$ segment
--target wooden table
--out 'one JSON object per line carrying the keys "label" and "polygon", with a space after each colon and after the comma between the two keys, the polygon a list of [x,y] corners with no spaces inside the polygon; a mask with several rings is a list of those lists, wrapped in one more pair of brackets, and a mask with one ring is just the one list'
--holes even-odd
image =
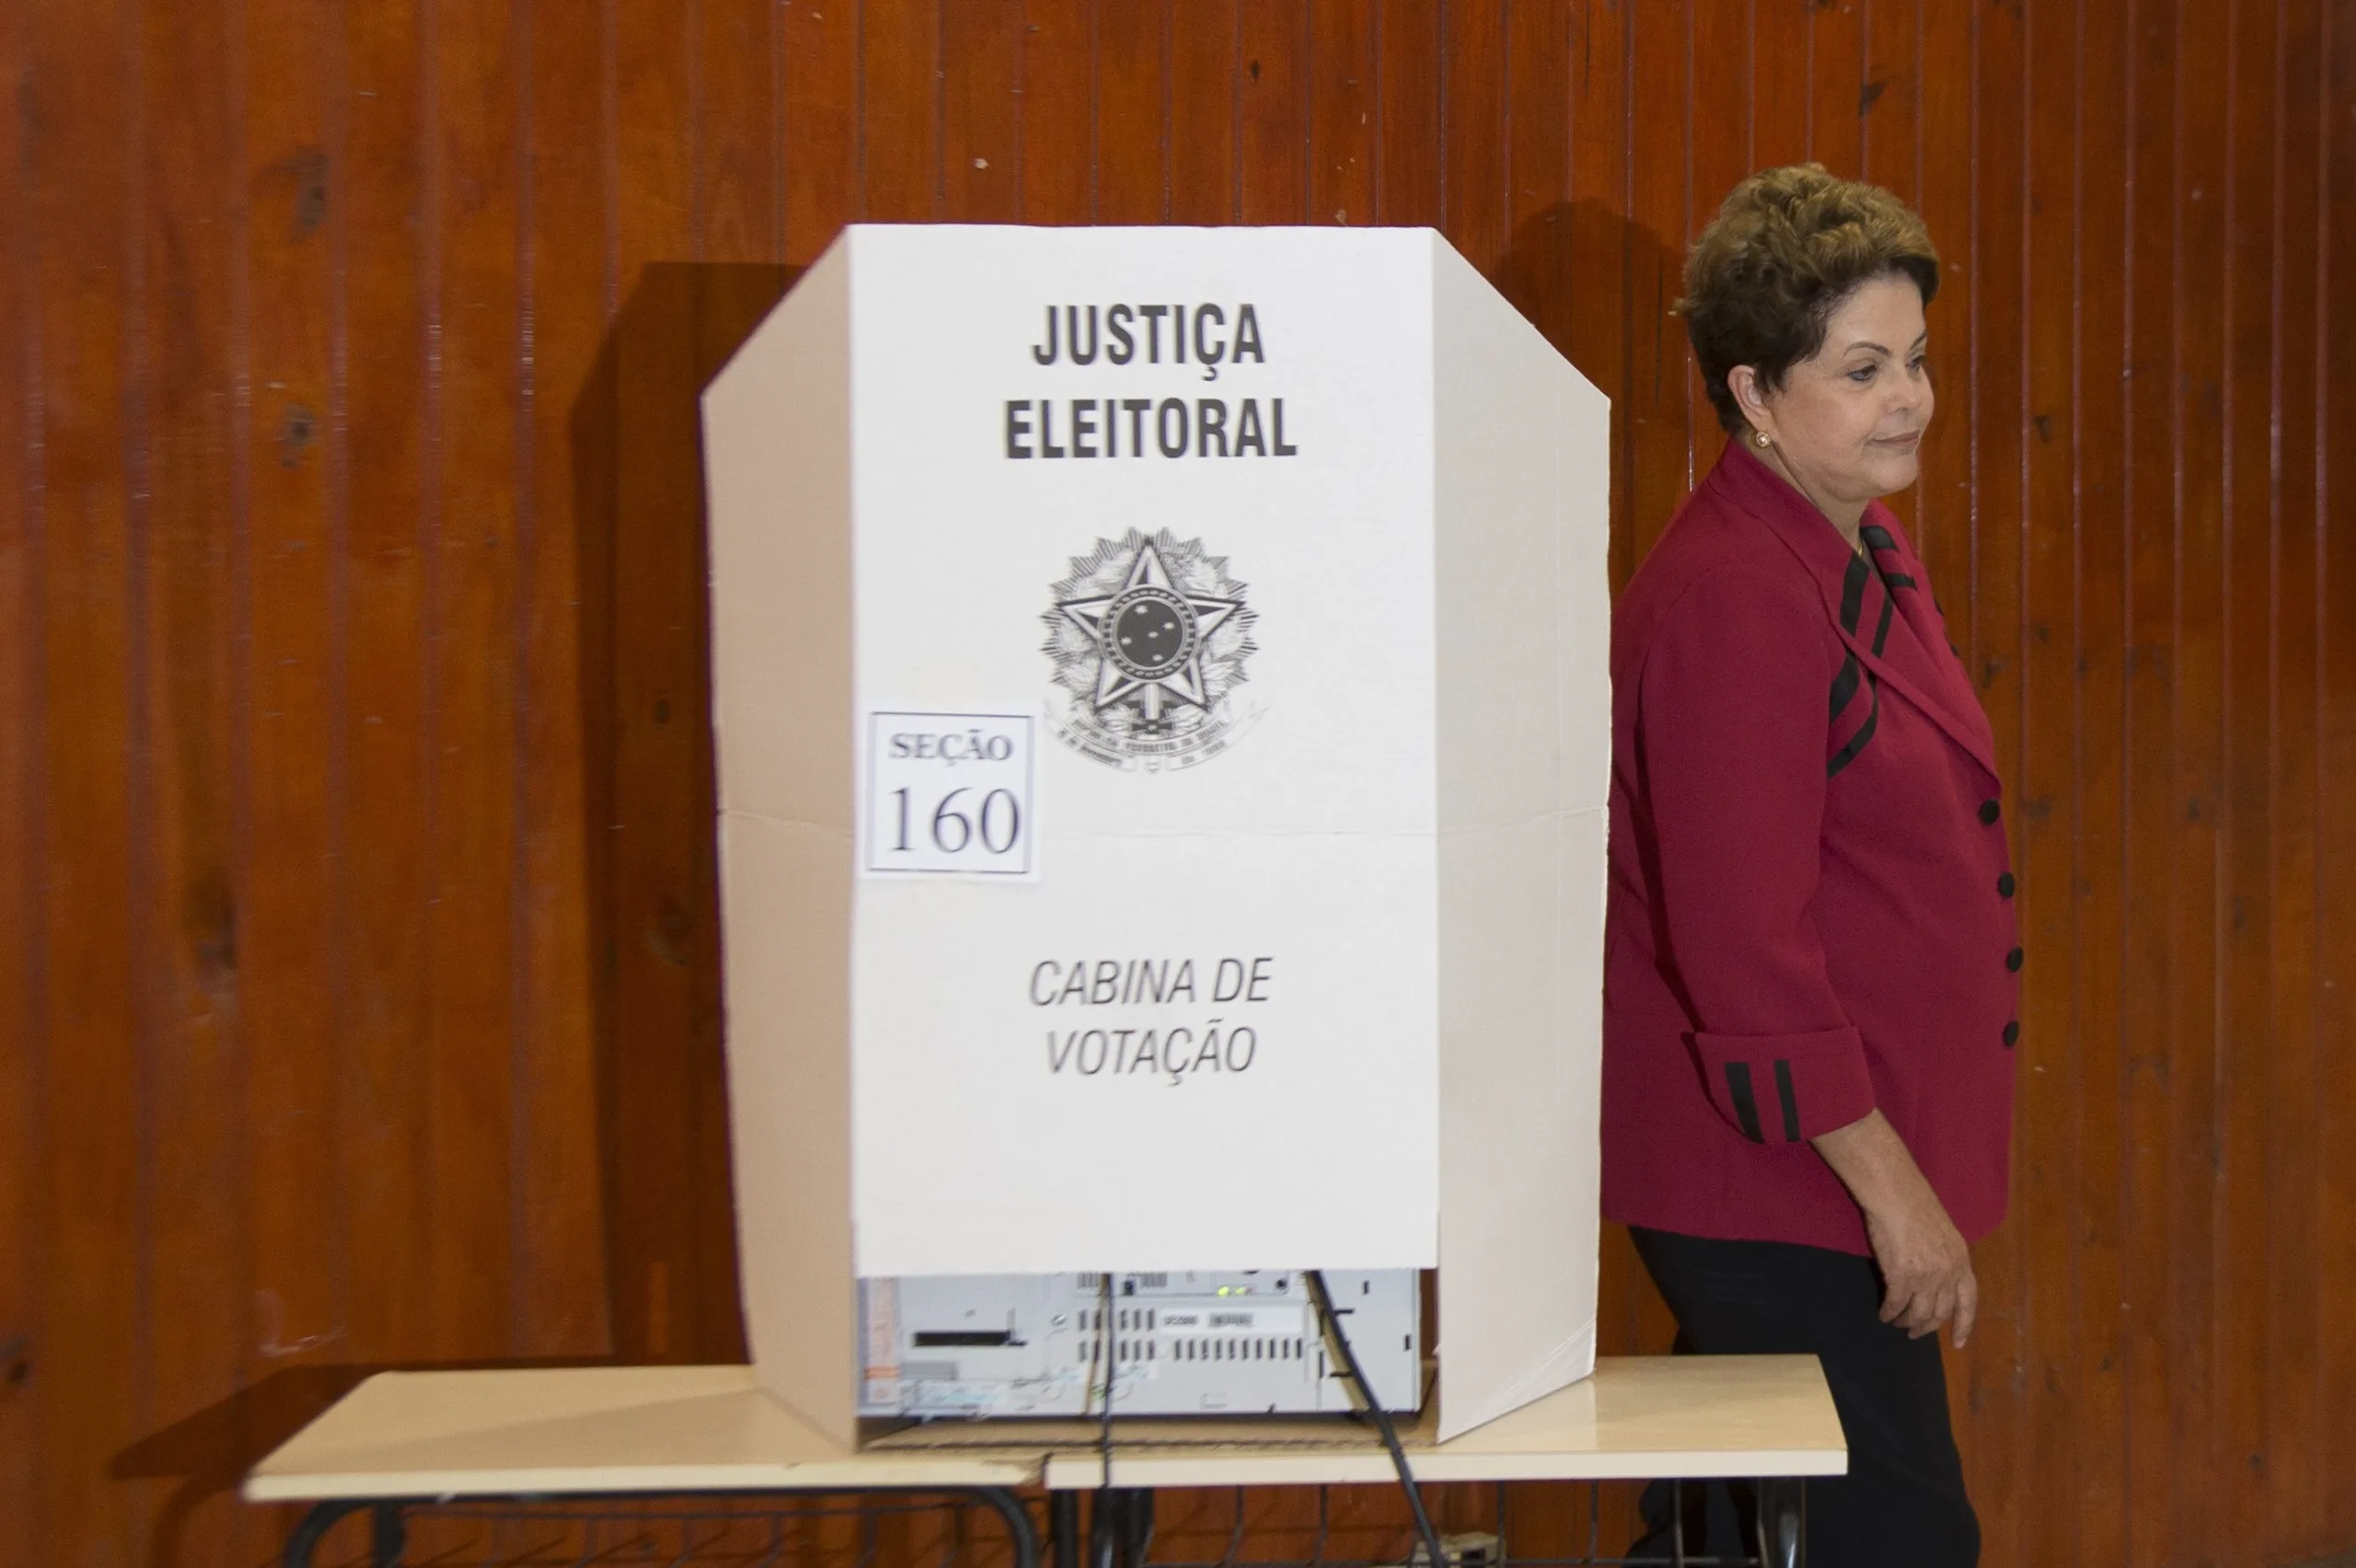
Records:
{"label": "wooden table", "polygon": [[[243,1490],[249,1502],[314,1505],[286,1549],[286,1568],[306,1568],[329,1527],[350,1513],[373,1510],[376,1560],[387,1568],[400,1557],[402,1508],[439,1500],[892,1490],[955,1493],[981,1500],[1007,1522],[1019,1568],[1038,1568],[1038,1531],[1014,1489],[1041,1485],[1061,1499],[1106,1485],[1128,1493],[1172,1487],[1391,1483],[1394,1473],[1373,1432],[1353,1423],[1294,1418],[1126,1419],[1116,1422],[1111,1475],[1106,1477],[1093,1422],[954,1423],[900,1428],[852,1450],[835,1444],[761,1392],[745,1366],[385,1373],[369,1379],[253,1469]],[[1432,1441],[1430,1412],[1400,1435],[1418,1479],[1438,1482],[1585,1481],[1662,1477],[1796,1478],[1844,1472],[1846,1447],[1821,1371],[1811,1357],[1603,1358],[1594,1376],[1444,1445]],[[1055,1505],[1059,1544],[1069,1541],[1076,1504]]]}

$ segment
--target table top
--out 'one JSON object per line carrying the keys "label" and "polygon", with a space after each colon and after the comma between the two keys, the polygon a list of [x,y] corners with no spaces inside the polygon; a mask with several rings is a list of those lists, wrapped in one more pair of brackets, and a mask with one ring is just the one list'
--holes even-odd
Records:
{"label": "table top", "polygon": [[[943,1423],[893,1430],[849,1451],[763,1394],[747,1366],[380,1373],[254,1468],[244,1487],[249,1501],[860,1488],[1006,1486],[1095,1487],[1103,1477],[1092,1422]],[[1418,1478],[1438,1482],[1834,1474],[1846,1470],[1845,1442],[1819,1367],[1811,1356],[1601,1358],[1594,1376],[1445,1444],[1433,1443],[1431,1410],[1400,1434]],[[1382,1482],[1393,1479],[1389,1460],[1370,1427],[1335,1418],[1123,1418],[1114,1424],[1114,1483],[1142,1487]]]}
{"label": "table top", "polygon": [[369,1378],[253,1469],[243,1492],[253,1502],[384,1497],[452,1497],[892,1487],[1021,1486],[1036,1482],[1040,1453],[920,1453],[907,1456],[847,1450],[761,1391],[747,1366],[716,1366],[381,1373]]}

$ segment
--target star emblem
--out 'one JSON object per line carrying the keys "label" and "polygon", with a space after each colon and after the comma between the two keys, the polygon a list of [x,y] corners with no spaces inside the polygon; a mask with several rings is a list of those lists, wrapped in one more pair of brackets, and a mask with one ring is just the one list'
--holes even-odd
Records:
{"label": "star emblem", "polygon": [[1153,539],[1143,539],[1119,589],[1109,594],[1058,602],[1055,608],[1093,640],[1100,659],[1092,702],[1098,711],[1125,703],[1138,709],[1147,726],[1160,727],[1165,706],[1172,700],[1200,709],[1207,706],[1201,663],[1206,639],[1243,607],[1240,601],[1186,593],[1176,587]]}

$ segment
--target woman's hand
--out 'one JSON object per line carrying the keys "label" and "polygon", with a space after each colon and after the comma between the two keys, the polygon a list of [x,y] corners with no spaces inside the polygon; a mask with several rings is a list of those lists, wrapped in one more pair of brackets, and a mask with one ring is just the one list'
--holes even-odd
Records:
{"label": "woman's hand", "polygon": [[1936,1332],[1942,1323],[1952,1321],[1954,1343],[1958,1350],[1967,1344],[1976,1315],[1977,1286],[1968,1246],[1925,1182],[1917,1199],[1900,1199],[1881,1211],[1865,1210],[1868,1238],[1883,1275],[1887,1294],[1879,1315],[1882,1321],[1897,1323],[1916,1339]]}
{"label": "woman's hand", "polygon": [[1953,1323],[1953,1343],[1958,1350],[1967,1344],[1976,1319],[1978,1290],[1968,1246],[1898,1135],[1877,1109],[1856,1123],[1814,1139],[1814,1147],[1847,1185],[1865,1213],[1868,1239],[1883,1275],[1886,1295],[1879,1319],[1904,1328],[1914,1338],[1935,1332],[1942,1323]]}

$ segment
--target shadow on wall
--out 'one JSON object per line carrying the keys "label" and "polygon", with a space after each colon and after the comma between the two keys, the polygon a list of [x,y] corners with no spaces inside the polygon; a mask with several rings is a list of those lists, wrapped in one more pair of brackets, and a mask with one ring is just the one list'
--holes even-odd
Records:
{"label": "shadow on wall", "polygon": [[585,856],[595,969],[605,1242],[614,1356],[620,1362],[734,1362],[746,1358],[736,1274],[722,1036],[700,393],[800,274],[796,267],[657,262],[644,270],[612,326],[572,419],[580,585]]}
{"label": "shadow on wall", "polygon": [[[283,1368],[213,1404],[118,1451],[108,1467],[110,1480],[179,1482],[155,1511],[144,1568],[181,1568],[188,1561],[189,1521],[211,1498],[235,1493],[250,1468],[371,1375],[390,1367],[325,1363]],[[433,1364],[436,1370],[591,1365],[583,1359],[514,1359]],[[426,1363],[415,1363],[408,1369],[425,1369]]]}
{"label": "shadow on wall", "polygon": [[180,1568],[191,1549],[191,1520],[210,1499],[236,1491],[249,1468],[371,1374],[394,1369],[744,1361],[745,1349],[738,1306],[722,1054],[699,394],[799,272],[777,266],[660,263],[648,266],[608,329],[571,420],[577,530],[587,917],[593,941],[599,1147],[610,1348],[602,1357],[437,1360],[434,1345],[394,1346],[380,1364],[290,1366],[117,1452],[108,1467],[111,1480],[179,1482],[155,1511],[144,1559],[148,1568]]}
{"label": "shadow on wall", "polygon": [[[1681,325],[1669,313],[1682,285],[1683,250],[1591,197],[1552,206],[1530,216],[1514,232],[1506,249],[1487,270],[1491,282],[1590,383],[1611,398],[1611,583],[1615,594],[1632,574],[1638,556],[1631,507],[1631,476],[1639,441],[1654,423],[1674,424],[1682,449],[1687,349]],[[1639,387],[1650,392],[1644,407],[1631,401]],[[1649,519],[1654,531],[1667,518]]]}
{"label": "shadow on wall", "polygon": [[317,1365],[283,1368],[186,1419],[139,1440],[117,1453],[109,1466],[110,1478],[118,1481],[169,1479],[179,1482],[155,1511],[146,1562],[149,1568],[180,1568],[190,1517],[212,1496],[235,1492],[254,1462],[289,1437],[376,1368]]}

